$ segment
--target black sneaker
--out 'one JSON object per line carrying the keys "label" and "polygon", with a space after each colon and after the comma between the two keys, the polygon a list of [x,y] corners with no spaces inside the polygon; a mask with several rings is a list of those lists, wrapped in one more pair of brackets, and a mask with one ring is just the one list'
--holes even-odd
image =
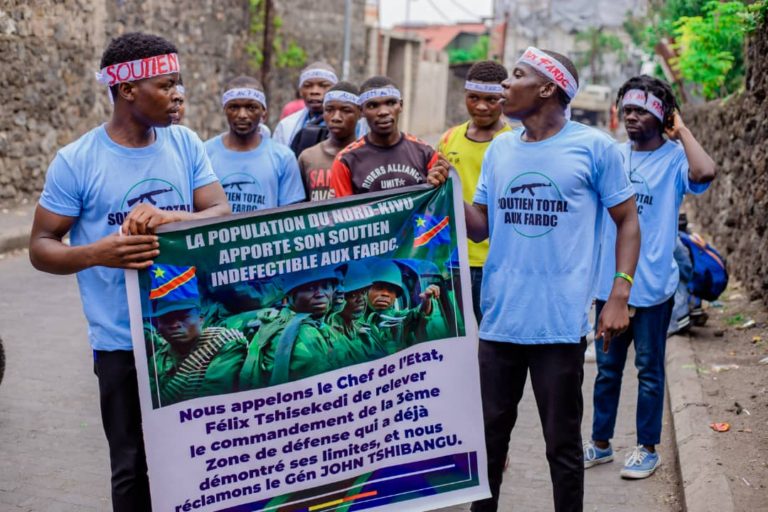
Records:
{"label": "black sneaker", "polygon": [[691,310],[690,315],[690,320],[693,325],[697,327],[701,327],[705,325],[708,319],[708,314],[700,306]]}

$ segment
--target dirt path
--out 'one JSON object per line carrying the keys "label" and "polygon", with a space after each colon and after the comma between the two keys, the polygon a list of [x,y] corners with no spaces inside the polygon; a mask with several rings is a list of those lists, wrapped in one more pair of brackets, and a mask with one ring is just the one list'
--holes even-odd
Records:
{"label": "dirt path", "polygon": [[712,455],[711,462],[721,467],[729,482],[737,510],[768,510],[767,492],[768,486],[768,361],[760,363],[761,359],[768,358],[768,310],[760,301],[750,301],[738,282],[733,282],[718,302],[708,308],[709,319],[705,327],[692,327],[691,336],[699,377],[712,422],[729,423],[730,429],[717,435],[716,452]]}

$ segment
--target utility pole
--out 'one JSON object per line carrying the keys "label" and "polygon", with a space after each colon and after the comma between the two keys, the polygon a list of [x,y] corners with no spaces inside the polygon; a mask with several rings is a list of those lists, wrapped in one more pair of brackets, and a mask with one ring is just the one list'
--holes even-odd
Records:
{"label": "utility pole", "polygon": [[269,76],[271,72],[273,51],[274,33],[274,26],[273,22],[274,12],[274,0],[264,0],[264,23],[263,46],[262,52],[263,58],[261,68],[261,81],[264,88],[265,95],[269,98]]}
{"label": "utility pole", "polygon": [[352,0],[345,0],[345,9],[344,32],[342,67],[342,80],[349,80],[350,64],[351,29],[351,20]]}

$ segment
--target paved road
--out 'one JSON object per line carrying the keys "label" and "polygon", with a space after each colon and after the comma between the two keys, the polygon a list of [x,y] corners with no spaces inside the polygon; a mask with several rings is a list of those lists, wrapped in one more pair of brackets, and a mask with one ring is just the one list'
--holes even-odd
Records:
{"label": "paved road", "polygon": [[[86,331],[74,278],[48,275],[33,271],[25,253],[5,257],[0,260],[0,331],[7,353],[7,372],[0,389],[0,510],[4,512],[89,512],[110,510],[108,457],[98,412],[96,379],[93,375]],[[675,497],[679,489],[674,470],[675,462],[667,420],[665,416],[665,433],[661,450],[665,463],[659,473],[650,479],[637,482],[622,481],[618,475],[620,461],[591,469],[587,472],[586,511],[679,511]],[[551,511],[551,490],[538,417],[530,390],[524,398],[512,445],[512,464],[505,478],[500,511]],[[634,371],[628,369],[622,397],[622,410],[614,446],[623,452],[634,444]],[[595,366],[588,363],[584,396],[590,398]],[[592,407],[587,399],[584,432],[588,434]],[[466,511],[468,507],[453,507],[445,511]]]}

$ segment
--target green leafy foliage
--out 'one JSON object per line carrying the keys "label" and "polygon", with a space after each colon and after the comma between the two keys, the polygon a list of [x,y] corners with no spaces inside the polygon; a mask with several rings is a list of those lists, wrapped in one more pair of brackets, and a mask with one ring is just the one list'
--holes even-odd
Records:
{"label": "green leafy foliage", "polygon": [[702,15],[681,17],[674,24],[675,42],[673,46],[679,56],[671,62],[685,80],[694,84],[700,94],[707,99],[713,99],[724,96],[740,88],[744,74],[744,63],[743,52],[745,35],[756,27],[756,18],[741,1],[721,2],[711,0],[705,5]]}
{"label": "green leafy foliage", "polygon": [[[307,54],[294,40],[284,41],[281,31],[283,20],[275,12],[272,17],[272,29],[274,34],[272,46],[273,64],[279,68],[297,68],[303,66],[307,59]],[[249,4],[251,16],[250,33],[252,38],[246,45],[246,51],[250,58],[250,64],[255,69],[260,69],[264,61],[263,38],[265,27],[264,0],[249,0]]]}
{"label": "green leafy foliage", "polygon": [[652,14],[648,20],[635,17],[628,13],[624,23],[624,28],[635,44],[653,54],[659,42],[669,40],[678,57],[670,63],[686,83],[691,84],[697,93],[707,99],[722,98],[743,88],[745,37],[761,23],[768,9],[768,0],[759,0],[749,4],[743,1],[691,0],[650,0],[648,10]]}
{"label": "green leafy foliage", "polygon": [[449,62],[451,64],[474,62],[487,59],[489,50],[489,36],[485,35],[481,35],[476,42],[469,50],[459,49],[454,49],[448,50]]}

